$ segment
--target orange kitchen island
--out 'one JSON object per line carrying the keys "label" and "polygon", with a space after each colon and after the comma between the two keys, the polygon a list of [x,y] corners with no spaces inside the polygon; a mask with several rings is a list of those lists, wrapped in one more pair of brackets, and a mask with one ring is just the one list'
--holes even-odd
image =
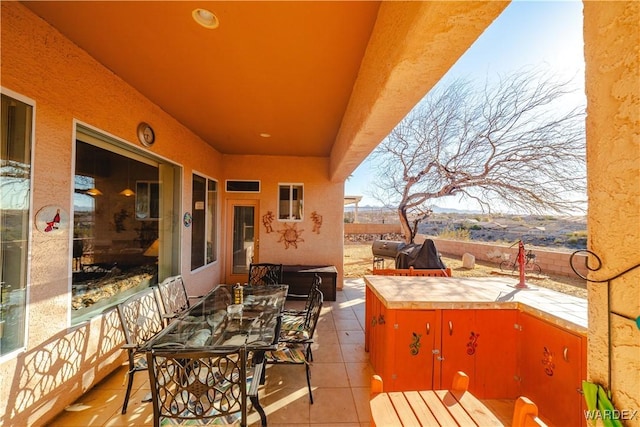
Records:
{"label": "orange kitchen island", "polygon": [[387,391],[400,391],[447,388],[457,371],[465,371],[470,377],[469,391],[481,399],[515,399],[522,394],[537,403],[542,414],[555,425],[584,425],[581,383],[586,377],[587,300],[541,288],[518,289],[516,281],[510,278],[486,278],[365,276],[366,290],[365,346],[376,374],[381,375]]}

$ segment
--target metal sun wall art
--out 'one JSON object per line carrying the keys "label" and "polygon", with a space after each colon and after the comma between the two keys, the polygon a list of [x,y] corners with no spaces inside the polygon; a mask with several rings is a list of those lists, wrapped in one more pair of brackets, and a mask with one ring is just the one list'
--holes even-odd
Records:
{"label": "metal sun wall art", "polygon": [[298,248],[297,243],[305,241],[300,237],[304,229],[298,230],[295,222],[293,225],[285,224],[285,228],[277,231],[280,235],[280,240],[279,238],[278,243],[284,243],[285,249],[287,249],[291,246],[297,249]]}

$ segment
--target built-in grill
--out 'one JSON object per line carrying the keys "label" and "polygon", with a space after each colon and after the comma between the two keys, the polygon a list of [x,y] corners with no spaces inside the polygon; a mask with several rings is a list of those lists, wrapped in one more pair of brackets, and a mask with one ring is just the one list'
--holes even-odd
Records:
{"label": "built-in grill", "polygon": [[400,250],[406,246],[406,243],[401,241],[377,240],[372,243],[373,263],[374,269],[379,268],[384,268],[384,259],[390,259],[395,260]]}
{"label": "built-in grill", "polygon": [[401,241],[378,240],[373,242],[372,247],[373,256],[375,257],[391,259],[395,259],[400,250],[407,244]]}

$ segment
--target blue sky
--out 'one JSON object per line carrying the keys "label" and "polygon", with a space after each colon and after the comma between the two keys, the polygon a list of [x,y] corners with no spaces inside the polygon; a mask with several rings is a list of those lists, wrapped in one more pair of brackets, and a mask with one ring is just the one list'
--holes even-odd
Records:
{"label": "blue sky", "polygon": [[[487,77],[511,72],[526,66],[548,66],[549,70],[564,78],[572,78],[578,91],[576,103],[584,102],[584,66],[582,24],[582,4],[581,0],[563,1],[546,1],[514,0],[458,61],[438,84],[446,84],[458,78],[463,78],[476,81],[480,84],[484,84]],[[370,162],[365,160],[345,184],[345,195],[363,195],[361,206],[381,204],[366,194],[375,178],[375,173]],[[478,209],[472,205],[462,205],[456,198],[448,197],[433,202],[438,206],[462,209]]]}

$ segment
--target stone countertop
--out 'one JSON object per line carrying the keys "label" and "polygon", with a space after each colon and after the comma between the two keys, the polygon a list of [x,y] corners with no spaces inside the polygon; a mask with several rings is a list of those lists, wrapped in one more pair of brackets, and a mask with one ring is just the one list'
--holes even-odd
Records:
{"label": "stone countertop", "polygon": [[424,277],[371,275],[365,277],[366,286],[379,298],[388,309],[501,309],[517,309],[534,315],[564,328],[583,335],[587,335],[587,300],[541,287],[529,285],[527,289],[518,289],[514,287],[519,283],[512,278],[496,277]]}

